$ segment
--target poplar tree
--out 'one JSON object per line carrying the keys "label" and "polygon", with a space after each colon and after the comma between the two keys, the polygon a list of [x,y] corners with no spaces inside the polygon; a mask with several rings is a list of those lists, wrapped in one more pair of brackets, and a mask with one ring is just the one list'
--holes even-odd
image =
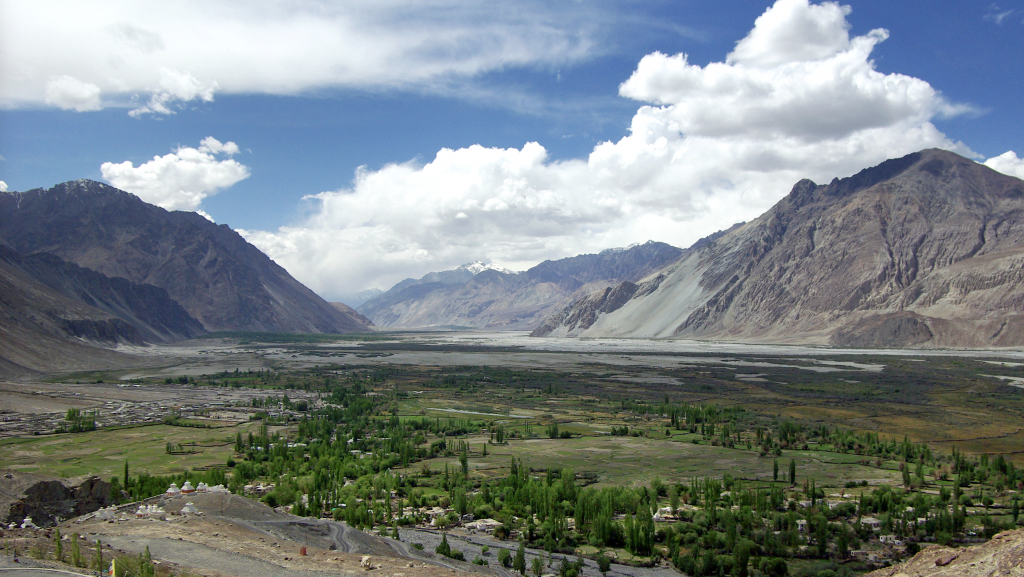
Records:
{"label": "poplar tree", "polygon": [[73,533],[71,537],[71,547],[70,545],[71,563],[76,567],[80,567],[83,565],[78,541],[79,537],[78,533]]}
{"label": "poplar tree", "polygon": [[104,569],[103,565],[102,548],[102,543],[98,538],[96,542],[96,547],[93,564],[93,568],[98,571],[102,571]]}
{"label": "poplar tree", "polygon": [[525,547],[521,540],[513,561],[513,569],[521,574],[525,576],[526,574]]}

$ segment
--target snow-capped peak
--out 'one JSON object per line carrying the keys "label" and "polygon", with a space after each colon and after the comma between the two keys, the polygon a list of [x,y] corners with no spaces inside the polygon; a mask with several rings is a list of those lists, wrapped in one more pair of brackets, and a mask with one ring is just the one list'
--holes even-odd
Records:
{"label": "snow-capped peak", "polygon": [[486,270],[492,270],[507,274],[518,274],[518,271],[513,271],[495,264],[486,264],[481,261],[476,261],[459,266],[457,270],[465,270],[475,275],[476,275]]}
{"label": "snow-capped peak", "polygon": [[606,249],[601,251],[600,254],[609,254],[623,252],[630,250],[637,247],[653,243],[653,240],[649,240],[643,243],[637,242],[631,244],[625,247],[617,247]]}

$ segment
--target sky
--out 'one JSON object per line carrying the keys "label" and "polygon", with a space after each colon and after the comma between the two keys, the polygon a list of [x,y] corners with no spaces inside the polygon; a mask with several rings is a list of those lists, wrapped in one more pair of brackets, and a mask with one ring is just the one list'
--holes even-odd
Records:
{"label": "sky", "polygon": [[1024,1],[994,3],[935,0],[816,2],[797,0],[493,2],[438,0],[192,2],[0,0],[0,190],[22,191],[80,178],[101,180],[170,210],[192,210],[234,229],[326,299],[357,303],[359,292],[478,260],[521,271],[542,261],[654,240],[685,247],[708,234],[757,217],[786,195],[802,177],[822,183],[924,148],[947,148],[1019,178],[1024,176]]}

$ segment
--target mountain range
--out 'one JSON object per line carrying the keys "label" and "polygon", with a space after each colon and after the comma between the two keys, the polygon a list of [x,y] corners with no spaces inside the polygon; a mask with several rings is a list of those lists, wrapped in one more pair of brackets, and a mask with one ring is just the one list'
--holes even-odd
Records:
{"label": "mountain range", "polygon": [[597,254],[586,254],[554,261],[545,261],[523,272],[516,272],[479,262],[470,263],[453,270],[430,273],[418,279],[407,279],[398,283],[388,291],[365,302],[356,309],[378,326],[388,328],[461,327],[512,330],[531,330],[573,300],[594,291],[626,281],[638,279],[678,259],[683,251],[668,244],[653,242],[621,249],[609,249]]}
{"label": "mountain range", "polygon": [[169,212],[102,183],[81,180],[29,191],[0,194],[0,373],[82,367],[84,362],[125,364],[114,346],[170,342],[218,331],[343,333],[385,328],[456,327],[531,330],[534,336],[691,338],[749,342],[803,343],[853,347],[1024,347],[1024,182],[947,151],[927,149],[822,185],[804,179],[763,216],[710,236],[685,249],[655,242],[543,262],[521,273],[478,262],[404,281],[353,309],[344,304],[325,302],[230,228],[190,212]]}
{"label": "mountain range", "polygon": [[640,280],[623,282],[574,301],[545,321],[533,336],[677,337],[753,342],[814,343],[850,347],[971,347],[1024,346],[1024,182],[947,151],[926,149],[821,186],[809,180],[799,181],[785,198],[757,219],[736,228]]}
{"label": "mountain range", "polygon": [[218,225],[193,212],[173,212],[148,204],[133,195],[98,182],[80,179],[47,189],[0,193],[0,326],[6,337],[0,347],[0,357],[26,368],[47,368],[63,347],[93,343],[101,345],[155,343],[189,338],[213,331],[244,331],[338,333],[369,331],[366,319],[350,310],[336,308],[319,297],[226,225]]}

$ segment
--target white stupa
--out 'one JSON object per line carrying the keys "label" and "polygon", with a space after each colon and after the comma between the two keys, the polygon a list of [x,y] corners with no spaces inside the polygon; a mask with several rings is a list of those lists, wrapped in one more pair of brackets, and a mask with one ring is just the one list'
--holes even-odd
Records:
{"label": "white stupa", "polygon": [[180,495],[181,491],[175,483],[171,483],[170,487],[167,489],[166,494],[169,496],[175,496]]}
{"label": "white stupa", "polygon": [[20,526],[23,529],[31,528],[34,529],[38,529],[39,527],[35,525],[31,517],[27,515],[23,520]]}
{"label": "white stupa", "polygon": [[181,514],[191,514],[196,515],[200,512],[197,510],[192,502],[187,502],[181,510]]}
{"label": "white stupa", "polygon": [[165,510],[161,507],[155,504],[151,504],[149,505],[140,505],[136,513],[136,517],[141,518],[153,516],[159,516],[164,514]]}
{"label": "white stupa", "polygon": [[181,488],[181,494],[187,494],[195,492],[195,488],[193,486],[190,482],[186,480]]}

